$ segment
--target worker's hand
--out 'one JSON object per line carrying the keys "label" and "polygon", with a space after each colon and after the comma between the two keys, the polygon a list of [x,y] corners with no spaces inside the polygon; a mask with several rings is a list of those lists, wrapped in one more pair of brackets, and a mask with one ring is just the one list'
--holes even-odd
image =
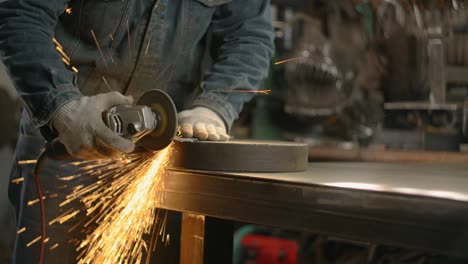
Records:
{"label": "worker's hand", "polygon": [[106,126],[102,118],[102,113],[112,107],[119,105],[130,105],[133,101],[132,97],[127,97],[117,92],[112,92],[95,96],[85,97],[67,103],[58,109],[51,121],[53,126],[58,133],[58,137],[72,156],[82,159],[96,159],[115,156],[124,153],[129,153],[133,151],[135,147],[133,142],[123,138],[115,133]]}
{"label": "worker's hand", "polygon": [[217,113],[205,107],[196,107],[190,110],[182,111],[178,116],[179,123],[181,136],[185,138],[196,138],[200,140],[217,141],[226,141],[230,138],[227,134],[226,128],[224,123]]}

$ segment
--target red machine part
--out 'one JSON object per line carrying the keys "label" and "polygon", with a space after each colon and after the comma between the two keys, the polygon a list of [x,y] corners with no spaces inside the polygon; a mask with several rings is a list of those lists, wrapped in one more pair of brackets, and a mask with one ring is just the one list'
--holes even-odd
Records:
{"label": "red machine part", "polygon": [[288,240],[277,238],[260,235],[255,235],[251,234],[246,236],[242,239],[241,243],[245,250],[248,256],[245,260],[244,264],[297,264],[298,244],[295,240]]}

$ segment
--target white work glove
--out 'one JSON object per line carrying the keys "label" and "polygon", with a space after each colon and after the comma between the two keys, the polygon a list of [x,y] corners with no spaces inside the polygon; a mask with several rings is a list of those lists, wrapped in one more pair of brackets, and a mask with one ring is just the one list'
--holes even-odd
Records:
{"label": "white work glove", "polygon": [[127,97],[117,92],[113,92],[89,97],[85,96],[77,100],[71,101],[61,106],[53,116],[51,121],[53,126],[58,133],[58,137],[72,156],[82,159],[96,159],[115,156],[124,153],[129,153],[133,151],[135,147],[133,142],[118,135],[106,126],[102,118],[102,113],[112,107],[119,105],[130,105],[133,101],[132,97]]}
{"label": "white work glove", "polygon": [[180,133],[182,137],[187,138],[196,138],[200,140],[217,141],[226,141],[229,139],[224,122],[217,113],[212,110],[205,107],[195,107],[194,109],[182,111],[178,116],[179,123],[180,127]]}

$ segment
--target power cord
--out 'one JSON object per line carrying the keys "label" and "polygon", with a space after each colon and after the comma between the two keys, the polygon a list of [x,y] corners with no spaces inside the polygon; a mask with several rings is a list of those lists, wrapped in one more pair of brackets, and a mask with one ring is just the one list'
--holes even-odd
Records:
{"label": "power cord", "polygon": [[40,251],[38,263],[43,264],[44,262],[45,249],[46,235],[46,219],[45,204],[42,191],[40,179],[40,172],[47,157],[47,151],[43,150],[40,154],[37,160],[37,162],[34,171],[35,183],[38,196],[39,200],[41,220],[41,236]]}
{"label": "power cord", "polygon": [[43,264],[45,255],[46,231],[46,215],[45,204],[42,191],[40,179],[40,172],[44,164],[44,162],[47,158],[55,160],[68,160],[72,158],[72,157],[67,151],[66,147],[57,139],[47,143],[44,150],[40,154],[37,160],[36,165],[34,171],[35,183],[38,196],[39,200],[41,219],[41,239],[39,259],[38,263]]}

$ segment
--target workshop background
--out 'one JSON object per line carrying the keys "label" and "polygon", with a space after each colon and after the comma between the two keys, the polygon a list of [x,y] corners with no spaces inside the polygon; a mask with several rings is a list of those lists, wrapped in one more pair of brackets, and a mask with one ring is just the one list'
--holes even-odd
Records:
{"label": "workshop background", "polygon": [[[468,144],[468,12],[465,1],[453,0],[424,1],[420,0],[272,0],[271,7],[276,39],[276,54],[271,66],[270,75],[260,89],[272,91],[260,94],[246,106],[231,132],[234,137],[262,140],[282,140],[304,142],[309,145],[309,160],[332,161],[441,161],[467,163]],[[0,121],[2,125],[0,132],[0,221],[2,232],[0,239],[0,263],[7,263],[15,234],[13,210],[7,199],[8,178],[14,151],[20,108],[20,102],[4,67],[0,64]],[[235,243],[235,263],[298,263],[297,254],[304,246],[304,235],[250,225],[238,225]],[[257,241],[256,247],[251,247],[253,241]]]}

